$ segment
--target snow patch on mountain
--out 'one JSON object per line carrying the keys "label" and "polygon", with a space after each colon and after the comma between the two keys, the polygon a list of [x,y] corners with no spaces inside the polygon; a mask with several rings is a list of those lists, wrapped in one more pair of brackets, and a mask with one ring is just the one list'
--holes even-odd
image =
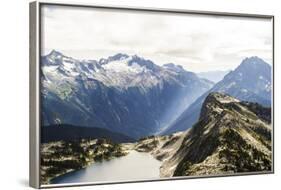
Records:
{"label": "snow patch on mountain", "polygon": [[138,73],[143,72],[147,70],[146,67],[142,66],[141,67],[138,63],[134,62],[129,66],[128,64],[132,59],[132,57],[127,57],[129,58],[125,58],[118,60],[112,61],[106,64],[102,65],[103,68],[108,71],[115,72],[120,73],[118,72],[127,73]]}
{"label": "snow patch on mountain", "polygon": [[41,91],[44,98],[44,106],[43,120],[45,125],[54,124],[59,118],[62,123],[89,126],[95,126],[112,130],[121,131],[128,135],[136,137],[154,134],[166,124],[175,119],[197,98],[212,87],[213,83],[207,80],[199,78],[196,74],[186,71],[182,67],[171,64],[167,66],[160,66],[149,60],[135,55],[131,56],[124,54],[118,54],[97,60],[80,60],[69,57],[53,50],[50,54],[41,57],[41,68],[42,72],[41,79],[43,87]]}

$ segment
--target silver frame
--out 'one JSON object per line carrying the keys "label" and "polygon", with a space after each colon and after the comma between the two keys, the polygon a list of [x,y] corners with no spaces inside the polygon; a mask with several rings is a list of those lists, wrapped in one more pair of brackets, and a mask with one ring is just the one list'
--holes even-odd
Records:
{"label": "silver frame", "polygon": [[[43,188],[66,187],[93,185],[113,184],[160,181],[173,180],[179,180],[199,178],[225,177],[232,176],[258,175],[259,174],[274,174],[274,134],[274,109],[274,96],[275,92],[274,89],[275,81],[274,77],[275,73],[274,66],[275,59],[274,54],[275,54],[274,43],[274,15],[265,15],[255,14],[237,13],[202,11],[193,10],[173,9],[156,8],[146,7],[134,7],[110,5],[104,5],[73,3],[58,2],[44,0],[32,2],[29,5],[29,18],[30,30],[29,34],[30,48],[29,52],[30,66],[29,76],[30,76],[29,82],[30,86],[29,98],[30,102],[29,123],[29,140],[29,185],[34,188]],[[125,11],[159,12],[173,14],[198,15],[235,17],[250,18],[255,18],[272,19],[272,95],[272,170],[263,172],[251,172],[231,174],[221,175],[195,176],[187,176],[152,179],[145,179],[122,181],[96,182],[82,183],[55,184],[49,185],[42,185],[40,182],[40,129],[41,125],[40,112],[40,67],[41,45],[41,5],[51,5],[83,7],[107,9]]]}

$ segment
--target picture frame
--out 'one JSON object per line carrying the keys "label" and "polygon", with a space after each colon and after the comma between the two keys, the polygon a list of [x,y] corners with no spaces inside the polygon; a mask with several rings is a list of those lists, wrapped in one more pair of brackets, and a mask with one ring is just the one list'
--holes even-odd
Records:
{"label": "picture frame", "polygon": [[[30,130],[29,129],[30,141],[30,159],[29,162],[30,171],[29,171],[30,186],[36,188],[84,186],[83,185],[116,184],[117,183],[151,182],[151,181],[163,181],[163,180],[183,180],[183,179],[192,179],[192,178],[224,177],[224,176],[243,176],[243,175],[270,174],[274,173],[274,16],[273,15],[246,14],[246,13],[228,13],[229,12],[195,11],[195,10],[148,8],[148,7],[124,7],[124,6],[108,6],[108,5],[81,4],[81,3],[49,2],[49,1],[35,1],[35,2],[30,3]],[[250,24],[253,19],[258,23],[260,19],[268,22],[266,30],[267,37],[264,43],[267,49],[265,50],[262,47],[263,44],[257,48],[256,52],[266,52],[261,55],[267,55],[270,68],[269,71],[271,72],[264,75],[256,76],[255,73],[253,75],[255,81],[257,77],[262,77],[259,85],[268,85],[259,91],[252,90],[255,91],[255,94],[247,94],[247,96],[240,96],[240,94],[228,91],[225,88],[218,90],[219,94],[216,94],[217,90],[212,90],[223,78],[213,79],[215,82],[206,82],[202,78],[206,79],[206,73],[201,71],[199,79],[195,81],[197,86],[203,85],[200,93],[198,92],[197,95],[191,96],[188,99],[192,99],[192,102],[189,102],[186,100],[185,106],[179,110],[174,110],[176,108],[178,109],[181,104],[178,102],[167,107],[167,111],[164,120],[161,115],[161,119],[151,118],[148,116],[137,113],[131,114],[136,107],[131,108],[128,102],[131,102],[128,100],[125,101],[122,104],[127,101],[128,105],[124,105],[128,107],[129,117],[123,115],[125,121],[131,117],[136,117],[131,123],[127,123],[125,122],[121,124],[136,124],[144,122],[142,120],[146,120],[150,122],[150,125],[154,119],[158,121],[154,123],[161,123],[163,125],[173,119],[173,125],[166,126],[164,132],[159,133],[155,131],[150,133],[152,129],[145,129],[143,133],[142,130],[136,132],[128,132],[129,128],[126,128],[127,131],[121,133],[121,135],[117,133],[121,130],[118,128],[115,131],[108,132],[90,132],[91,130],[85,129],[85,132],[81,132],[81,128],[73,129],[73,132],[68,132],[69,138],[61,135],[63,130],[70,129],[66,127],[72,127],[72,125],[79,125],[73,121],[72,118],[75,118],[74,120],[85,121],[88,116],[78,117],[76,119],[75,114],[77,115],[75,109],[69,109],[76,113],[68,118],[65,115],[70,114],[68,111],[63,114],[60,111],[55,111],[55,113],[61,116],[53,116],[49,119],[54,112],[50,112],[48,108],[56,110],[56,107],[54,105],[58,106],[59,104],[52,104],[48,102],[50,100],[43,96],[42,90],[50,90],[44,85],[42,77],[49,77],[43,70],[43,64],[52,64],[52,62],[45,61],[43,60],[44,56],[58,54],[58,56],[65,56],[68,59],[72,59],[73,56],[65,56],[65,52],[69,53],[74,51],[65,51],[62,55],[61,52],[55,50],[48,54],[45,51],[49,50],[46,45],[49,39],[53,44],[58,39],[44,38],[45,35],[47,35],[47,26],[55,26],[58,27],[57,23],[46,26],[44,18],[48,17],[42,13],[46,14],[46,5],[51,7],[49,11],[52,13],[49,16],[55,14],[51,8],[56,7],[57,10],[54,11],[60,12],[67,8],[69,12],[68,15],[70,15],[78,9],[87,10],[87,12],[101,12],[102,16],[98,17],[102,19],[104,18],[102,13],[105,12],[110,15],[110,13],[114,13],[115,16],[121,14],[132,13],[132,18],[141,18],[135,21],[144,24],[144,26],[147,20],[142,21],[142,16],[151,15],[160,17],[169,17],[170,20],[166,22],[173,23],[170,21],[174,19],[175,23],[178,17],[177,16],[185,18],[185,17],[194,17],[195,21],[191,24],[196,25],[196,18],[200,18],[200,20],[209,19],[210,16],[212,19],[221,18],[223,19],[227,18],[227,21],[220,26],[223,26],[227,21],[243,19],[249,22]],[[89,146],[90,148],[86,147],[87,151],[90,151],[98,146],[95,143],[101,143],[102,147],[118,147],[118,151],[114,149],[113,151],[115,153],[121,154],[123,157],[127,157],[127,152],[122,155],[124,151],[131,151],[131,146],[134,146],[137,152],[145,152],[161,160],[161,164],[164,171],[162,177],[139,177],[140,178],[124,179],[107,179],[104,177],[104,180],[90,180],[81,182],[65,182],[65,179],[58,179],[61,176],[70,173],[67,169],[63,168],[64,172],[55,170],[55,167],[49,165],[43,165],[45,169],[42,169],[42,160],[45,164],[55,163],[55,161],[46,159],[50,152],[60,150],[60,153],[57,159],[65,159],[67,156],[63,155],[66,154],[64,150],[68,147],[74,151],[74,146],[77,140],[80,148],[82,147],[83,150],[86,150],[81,144],[90,144]],[[209,126],[209,124],[203,123],[209,121],[210,118],[215,119],[221,114],[221,111],[210,116],[212,114],[217,111],[216,109],[211,110],[211,112],[207,108],[213,101],[218,101],[221,106],[227,104],[227,107],[225,107],[225,112],[238,113],[244,117],[237,120],[230,120],[235,121],[221,124],[224,126],[238,127],[239,130],[233,132],[231,128],[229,133],[222,133],[223,137],[219,136],[222,141],[215,142],[221,144],[223,140],[223,143],[229,143],[230,144],[224,145],[230,149],[238,152],[236,156],[228,152],[218,151],[219,158],[229,158],[227,164],[223,165],[224,169],[220,169],[219,172],[208,173],[206,168],[211,167],[212,163],[207,160],[207,157],[215,159],[214,155],[207,151],[208,155],[200,155],[200,159],[196,161],[196,158],[192,160],[188,160],[182,152],[188,152],[190,157],[199,154],[194,150],[196,148],[188,144],[189,141],[184,139],[188,139],[189,138],[193,140],[189,140],[193,142],[198,142],[198,145],[195,146],[203,148],[208,145],[204,144],[205,140],[195,139],[195,126]],[[174,122],[181,121],[180,117],[187,109],[193,106],[200,105],[200,108],[195,108],[200,110],[202,116],[203,111],[208,116],[206,121],[203,118],[192,122],[192,127],[184,128],[182,124],[174,123]],[[245,146],[237,145],[237,147],[229,147],[232,141],[228,142],[227,139],[232,139],[232,137],[238,137],[236,139],[241,139],[240,136],[234,136],[238,134],[246,133],[247,130],[252,137],[242,137],[242,142],[245,142]],[[143,56],[131,58],[142,66],[145,65],[146,68],[150,66],[158,68],[159,65],[154,66],[154,63],[158,61],[150,61],[151,58],[143,58]],[[83,153],[80,152],[77,153],[82,154],[83,159],[87,160],[85,165],[83,160],[83,166],[80,166],[80,159],[78,163],[79,166],[71,171],[75,171],[83,169],[96,162],[97,157],[91,156],[84,158]],[[179,55],[181,48],[186,47],[180,43],[183,40],[180,38],[175,40],[175,44],[180,44],[176,52],[175,49],[169,49],[168,45],[164,43],[164,46],[168,48],[167,51],[161,50],[163,55],[172,52],[171,55]],[[242,153],[249,157],[247,161],[243,162],[242,166],[236,167],[239,164],[237,160]],[[126,42],[126,37],[120,42],[114,38],[111,39],[115,48],[123,45]],[[182,71],[178,71],[178,69],[186,69],[187,70],[183,62],[179,68],[178,65],[172,65],[173,69],[177,69],[170,72],[176,73],[182,72]],[[64,101],[68,95],[75,92],[69,92],[67,87],[67,90],[64,90],[61,96],[59,96],[61,101]],[[51,171],[47,169],[54,169],[55,172],[52,174],[52,178],[48,176],[42,180],[42,172],[44,170],[45,174]],[[157,109],[160,109],[154,112],[149,112],[151,114],[160,114],[162,112],[166,104],[165,103],[161,104]],[[93,142],[93,140],[100,139],[101,137],[106,137],[110,136],[114,142],[100,141]],[[117,65],[117,67],[113,67],[113,74],[111,72],[109,76],[114,78],[118,76],[114,74],[119,72],[118,68],[123,66]],[[247,60],[251,62],[266,62],[255,57],[253,61],[252,58],[241,60],[242,63],[245,61],[246,64]],[[121,52],[121,58],[117,56],[119,61],[126,60],[128,58],[126,54],[127,52]],[[140,71],[139,67],[134,67],[133,71],[129,69],[130,72],[151,72],[144,69]],[[145,113],[156,107],[156,105],[145,107],[141,113]],[[104,53],[95,53],[100,56],[97,58],[93,56],[93,59],[101,58],[96,64],[105,64],[101,63]],[[57,125],[60,126],[59,130],[56,127],[54,131],[51,132],[50,128],[46,128],[47,123],[49,127],[53,125]],[[166,148],[163,145],[170,146],[169,144],[172,144],[168,152],[161,152],[161,148],[164,150]],[[180,146],[173,150],[174,142],[179,142],[179,139],[181,139]],[[99,23],[99,26],[107,26],[110,23],[110,16],[106,23]],[[210,40],[205,36],[194,36],[191,38],[191,44],[193,38],[202,38],[203,39]],[[156,26],[150,26],[155,28],[161,27],[156,18],[154,23]],[[175,167],[179,169],[176,169],[173,174],[168,173],[171,167]],[[106,61],[110,62],[109,59],[116,58],[107,52],[108,57]],[[155,145],[156,149],[148,150],[152,144],[155,142],[157,145]],[[59,182],[53,183],[51,185],[49,180],[56,178]],[[114,140],[121,138],[121,149],[119,149],[119,141],[116,143]],[[264,68],[260,70],[252,70],[253,71],[261,72],[259,74],[264,74]],[[171,113],[179,112],[174,118],[170,117]],[[104,119],[106,131],[112,127],[107,127],[106,119]],[[114,31],[109,32],[105,37],[109,38]],[[110,159],[113,157],[113,161],[115,157],[120,157],[110,153]],[[137,46],[130,44],[127,47],[133,47],[133,52]],[[135,66],[134,62],[128,62],[128,66]],[[176,165],[173,163],[175,159],[181,160]],[[125,34],[129,36],[131,33],[141,34],[134,31]],[[70,35],[72,32],[70,30],[61,32],[68,32],[65,34]],[[152,39],[157,38],[157,35],[148,36]],[[201,102],[196,104],[196,100],[199,101],[200,97],[203,96]],[[171,151],[173,155],[165,157],[165,153],[169,154]],[[177,32],[177,29],[174,29],[166,33],[171,34],[171,31]],[[143,46],[139,46],[144,49],[148,48],[147,44]],[[121,110],[119,114],[116,115],[120,116],[119,120],[122,120]],[[175,126],[178,127],[177,130],[172,129],[170,126]],[[170,67],[171,65],[160,65],[160,67]],[[88,134],[91,133],[95,134],[91,139]],[[77,138],[74,143],[68,139]],[[150,51],[158,52],[155,49],[162,47],[162,45]],[[55,143],[50,145],[49,142],[63,142],[57,144]],[[72,60],[67,60],[76,64],[76,59]],[[200,134],[204,134],[210,131],[201,131]],[[167,165],[163,166],[164,161],[168,160]],[[172,27],[169,25],[169,27],[163,26],[164,29],[168,29]],[[144,51],[136,50],[136,52],[140,52],[145,55]],[[86,64],[87,61],[81,61],[83,58],[80,59],[81,63]],[[253,89],[243,88],[245,94],[247,90]],[[94,50],[87,55],[97,52],[97,50]],[[106,87],[113,84],[104,83]],[[71,162],[70,165],[78,164],[76,162]],[[247,112],[239,111],[239,110],[247,109]],[[101,162],[102,163],[108,158],[104,159],[104,155]],[[179,32],[178,34],[181,37],[185,36]],[[265,81],[263,79],[270,76],[270,78]],[[173,94],[173,90],[168,92],[168,94]],[[104,112],[108,114],[109,107]],[[250,114],[252,116],[248,118],[245,115]],[[190,89],[183,90],[184,94]],[[195,113],[194,109],[190,111],[192,114]],[[103,134],[97,137],[95,135],[100,133]],[[64,88],[63,86],[58,86],[58,89]],[[235,172],[221,172],[222,170]],[[212,171],[216,171],[217,168],[212,168]],[[206,28],[212,28],[213,26],[206,26]],[[262,33],[256,36],[261,36],[264,37]],[[207,174],[200,173],[204,170]],[[108,28],[104,27],[104,33]],[[150,32],[150,28],[144,28]],[[260,123],[252,123],[258,120]],[[255,142],[251,144],[251,138]],[[217,148],[217,144],[211,146]],[[247,155],[247,151],[244,150],[249,150],[250,153]],[[85,79],[86,81],[90,80],[89,77]],[[185,21],[181,23],[188,23],[189,21]],[[206,99],[209,99],[210,102],[206,102]],[[251,104],[251,101],[258,104]],[[99,106],[97,104],[94,104],[94,107]],[[170,73],[165,70],[165,74]],[[202,89],[209,89],[204,91],[204,94]],[[178,99],[183,97],[178,95]],[[199,121],[204,122],[199,125]],[[88,124],[85,122],[82,126],[83,126]],[[133,143],[134,145],[127,145],[127,144]],[[176,38],[172,35],[171,39]],[[91,22],[84,19],[85,22]],[[66,43],[66,46],[72,43]],[[153,53],[150,54],[153,59]],[[91,80],[97,80],[97,78],[91,79]],[[205,87],[210,84],[211,87]],[[155,101],[155,99],[151,99],[150,101]],[[140,107],[140,104],[137,105],[137,108]],[[94,126],[100,124],[97,122]],[[80,135],[81,139],[76,137]],[[189,147],[183,147],[184,144]],[[88,159],[94,159],[90,161],[87,161]],[[225,72],[223,77],[227,75]],[[210,92],[204,96],[206,92]],[[204,110],[202,106],[206,106]],[[140,126],[147,124],[139,124]],[[186,32],[181,26],[180,29],[182,29]],[[201,48],[199,43],[198,48]],[[136,75],[132,76],[135,79]],[[201,128],[197,127],[198,131]],[[57,47],[50,47],[56,49]],[[106,67],[102,66],[104,70]],[[61,121],[68,121],[64,123]],[[181,147],[185,149],[180,150]],[[206,165],[199,165],[203,163]],[[248,169],[243,170],[244,167]],[[164,158],[161,160],[162,155]],[[139,15],[137,17],[134,14]],[[205,21],[199,21],[204,23]],[[121,35],[117,35],[118,38]],[[103,45],[101,42],[99,45]],[[248,49],[247,43],[245,43]],[[73,55],[79,55],[74,53]],[[155,55],[155,59],[158,59]],[[159,59],[159,63],[162,59]],[[51,75],[53,71],[50,71]],[[220,75],[217,72],[216,75]],[[189,82],[188,85],[192,85]],[[82,92],[76,92],[78,94]],[[92,96],[98,99],[96,96]],[[218,109],[222,109],[220,106]],[[95,120],[99,120],[96,117]],[[89,119],[93,123],[93,120]],[[185,124],[188,122],[185,120]],[[43,146],[43,143],[47,143]],[[125,150],[122,149],[123,148],[126,147]],[[105,148],[105,152],[108,150]],[[45,153],[44,150],[48,150]],[[51,158],[54,154],[51,154]],[[179,158],[181,156],[185,158]],[[158,164],[157,167],[161,167]],[[191,173],[188,176],[187,173]],[[136,61],[138,58],[139,62]],[[224,93],[221,95],[220,92]],[[236,126],[234,123],[237,122]],[[253,148],[254,144],[256,147]],[[126,18],[126,16],[121,18]],[[63,30],[60,28],[58,30]],[[149,64],[149,66],[144,64]],[[78,73],[82,71],[77,71]],[[126,85],[128,81],[125,82]],[[55,86],[59,84],[56,83]],[[148,83],[143,83],[148,85]],[[126,89],[131,87],[126,87]],[[168,99],[163,99],[163,101]],[[104,107],[104,102],[102,102]],[[149,104],[154,104],[150,102]],[[89,110],[94,108],[89,108]],[[96,116],[101,116],[98,114]],[[114,119],[110,120],[112,122]],[[256,128],[254,126],[259,126]],[[59,147],[64,147],[60,149]],[[125,56],[122,53],[125,53]],[[199,76],[199,73],[196,73]],[[147,78],[147,75],[144,78]]]}

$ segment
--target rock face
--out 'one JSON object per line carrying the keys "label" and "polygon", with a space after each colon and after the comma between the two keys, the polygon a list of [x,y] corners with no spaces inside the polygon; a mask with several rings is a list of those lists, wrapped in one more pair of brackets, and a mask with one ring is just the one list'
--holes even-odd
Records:
{"label": "rock face", "polygon": [[164,136],[152,136],[141,139],[134,145],[134,150],[141,152],[148,152],[156,158],[157,160],[162,161],[166,160],[172,157],[176,152],[181,145],[182,142],[187,132],[179,132],[170,135]]}
{"label": "rock face", "polygon": [[271,80],[271,66],[258,57],[251,57],[243,60],[241,64],[233,71],[229,72],[221,81],[217,83],[208,91],[201,96],[196,100],[162,133],[165,134],[170,134],[179,131],[183,131],[192,126],[198,119],[200,115],[200,111],[203,103],[208,94],[212,92],[219,92],[226,93],[240,100],[245,101],[255,102],[261,104],[265,106],[271,107],[271,91],[272,87]]}
{"label": "rock face", "polygon": [[138,138],[155,134],[171,121],[178,117],[194,100],[212,87],[213,83],[207,80],[199,78],[194,73],[186,71],[179,66],[172,64],[168,64],[164,66],[158,66],[151,61],[137,56],[129,56],[125,54],[117,54],[106,59],[94,60],[79,60],[66,56],[61,53],[53,50],[51,53],[41,58],[41,62],[42,76],[41,80],[42,86],[42,117],[44,126],[60,124],[68,124],[76,126],[95,127],[102,128],[127,135],[134,138]]}
{"label": "rock face", "polygon": [[167,177],[172,176],[211,175],[231,173],[244,172],[271,171],[272,162],[271,139],[271,108],[266,108],[256,103],[242,102],[230,96],[219,93],[210,93],[207,97],[203,104],[198,122],[186,133],[182,141],[181,145],[173,156],[165,160],[161,168],[161,177]]}

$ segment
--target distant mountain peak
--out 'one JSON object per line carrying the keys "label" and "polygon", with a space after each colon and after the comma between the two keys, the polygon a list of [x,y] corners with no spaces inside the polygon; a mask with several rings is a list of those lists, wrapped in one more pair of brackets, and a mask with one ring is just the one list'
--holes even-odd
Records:
{"label": "distant mountain peak", "polygon": [[262,59],[257,56],[251,56],[253,57],[248,57],[244,59],[237,69],[241,69],[241,68],[245,69],[264,67],[270,68],[270,65],[267,63]]}
{"label": "distant mountain peak", "polygon": [[135,54],[131,56],[133,57],[131,58],[136,59],[143,59],[145,58],[138,56],[140,55]]}
{"label": "distant mountain peak", "polygon": [[260,61],[264,62],[263,59],[259,58],[261,57],[256,56],[252,56],[250,57],[246,57],[242,62],[242,63],[245,62],[249,62],[253,63],[260,62]]}
{"label": "distant mountain peak", "polygon": [[160,66],[157,65],[152,61],[148,59],[146,59],[137,55],[134,55],[130,58],[133,58],[129,60],[128,63],[130,66],[135,63],[142,67],[146,67],[148,69],[152,71],[159,71],[160,67]]}
{"label": "distant mountain peak", "polygon": [[[254,57],[245,58],[241,63],[236,69],[225,76],[226,79],[230,79],[240,83],[243,86],[248,85],[249,88],[253,90],[259,81],[263,80],[263,83],[267,83],[268,86],[269,85],[271,76],[271,66],[262,59],[256,56],[252,56]],[[263,85],[259,85],[258,84],[259,88],[265,85],[267,84]]]}
{"label": "distant mountain peak", "polygon": [[64,55],[60,52],[54,49],[46,56],[53,57],[63,57]]}
{"label": "distant mountain peak", "polygon": [[183,67],[181,65],[177,65],[173,63],[166,63],[168,64],[164,64],[163,66],[168,69],[178,72],[185,71]]}
{"label": "distant mountain peak", "polygon": [[139,72],[151,70],[149,71],[158,71],[160,70],[160,66],[157,65],[150,60],[148,59],[146,59],[137,55],[129,55],[121,53],[119,53],[112,56],[107,57],[109,58],[104,58],[100,59],[98,63],[104,67],[105,68],[117,71],[125,71],[123,70],[130,71],[135,71]]}
{"label": "distant mountain peak", "polygon": [[121,53],[118,53],[113,56],[111,56],[107,59],[112,60],[120,60],[125,59],[129,57],[129,55]]}
{"label": "distant mountain peak", "polygon": [[42,65],[47,66],[47,65],[52,66],[57,66],[61,64],[62,63],[62,59],[67,57],[65,56],[60,52],[54,49],[53,49],[50,53],[44,56],[42,56]]}
{"label": "distant mountain peak", "polygon": [[101,65],[106,64],[113,61],[117,61],[129,58],[129,55],[121,53],[118,53],[112,56],[107,57],[109,58],[102,58],[98,61]]}

